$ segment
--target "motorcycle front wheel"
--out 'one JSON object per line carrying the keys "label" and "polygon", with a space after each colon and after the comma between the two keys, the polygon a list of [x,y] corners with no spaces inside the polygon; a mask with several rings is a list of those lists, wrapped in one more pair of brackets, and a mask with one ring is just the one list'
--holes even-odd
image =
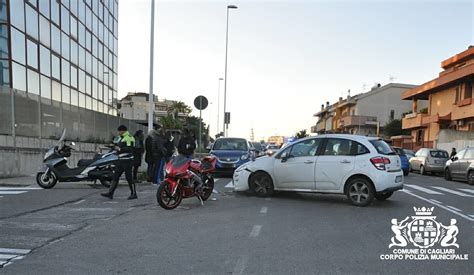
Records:
{"label": "motorcycle front wheel", "polygon": [[176,186],[176,191],[174,195],[172,193],[169,182],[165,181],[159,185],[157,192],[157,200],[160,206],[165,209],[167,210],[171,210],[179,206],[183,198],[183,194],[181,185],[178,184],[177,188]]}
{"label": "motorcycle front wheel", "polygon": [[214,187],[214,181],[213,177],[209,176],[210,177],[207,177],[202,187],[202,192],[201,199],[204,201],[206,201],[212,194]]}
{"label": "motorcycle front wheel", "polygon": [[39,172],[36,177],[36,181],[39,186],[45,189],[49,189],[53,188],[56,184],[57,183],[57,179],[54,173],[52,172],[46,174],[43,172]]}

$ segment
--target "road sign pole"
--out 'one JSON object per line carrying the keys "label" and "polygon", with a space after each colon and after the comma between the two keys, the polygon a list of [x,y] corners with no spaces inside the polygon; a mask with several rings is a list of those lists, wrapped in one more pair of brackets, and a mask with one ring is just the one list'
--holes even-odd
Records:
{"label": "road sign pole", "polygon": [[[200,113],[199,126],[199,136],[198,143],[199,141],[198,146],[200,150],[202,147],[202,109],[200,109]],[[199,98],[200,104],[201,107],[202,105],[202,97]]]}

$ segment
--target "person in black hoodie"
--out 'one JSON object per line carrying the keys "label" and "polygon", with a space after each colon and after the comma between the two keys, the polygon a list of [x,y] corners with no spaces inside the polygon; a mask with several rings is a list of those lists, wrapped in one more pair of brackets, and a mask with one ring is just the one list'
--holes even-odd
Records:
{"label": "person in black hoodie", "polygon": [[184,129],[183,130],[183,136],[180,140],[178,146],[178,153],[188,158],[192,158],[193,155],[196,148],[196,142],[194,138],[191,135],[190,131],[186,128]]}
{"label": "person in black hoodie", "polygon": [[134,135],[135,141],[135,145],[133,149],[133,154],[134,158],[133,163],[133,178],[136,183],[140,183],[137,178],[138,173],[138,169],[141,165],[144,151],[144,135],[142,130],[138,130]]}
{"label": "person in black hoodie", "polygon": [[165,141],[164,146],[166,150],[165,159],[165,163],[166,163],[170,160],[173,155],[175,150],[175,146],[173,142],[173,137],[170,131],[167,131],[165,135]]}
{"label": "person in black hoodie", "polygon": [[159,131],[158,129],[158,134],[153,136],[152,140],[152,144],[153,160],[155,164],[154,179],[153,183],[158,184],[162,182],[164,178],[164,170],[163,172],[166,152],[166,150],[164,146],[165,142],[164,130],[160,129]]}
{"label": "person in black hoodie", "polygon": [[154,179],[155,171],[155,163],[153,155],[153,150],[152,146],[153,140],[157,138],[158,133],[156,129],[152,129],[148,134],[147,138],[145,140],[145,161],[147,164],[147,181],[153,183]]}

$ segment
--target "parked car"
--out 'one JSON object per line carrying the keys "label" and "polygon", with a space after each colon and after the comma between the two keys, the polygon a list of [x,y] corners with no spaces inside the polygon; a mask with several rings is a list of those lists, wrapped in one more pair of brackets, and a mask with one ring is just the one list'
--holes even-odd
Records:
{"label": "parked car", "polygon": [[456,179],[458,180],[467,181],[470,185],[474,185],[474,148],[467,148],[459,152],[449,160],[446,162],[445,173],[445,179],[448,180]]}
{"label": "parked car", "polygon": [[398,147],[392,147],[393,151],[400,157],[401,163],[401,167],[403,171],[404,176],[408,176],[410,170],[410,166],[408,158],[406,154],[402,148]]}
{"label": "parked car", "polygon": [[251,142],[251,143],[253,146],[255,150],[255,156],[258,157],[263,156],[265,153],[264,148],[261,143],[257,142]]}
{"label": "parked car", "polygon": [[409,160],[411,170],[418,171],[424,176],[427,172],[436,173],[444,173],[445,165],[449,159],[449,155],[447,151],[437,149],[421,148],[416,152],[415,156]]}
{"label": "parked car", "polygon": [[408,159],[409,160],[413,157],[415,156],[415,152],[411,151],[413,150],[403,149],[404,152]]}
{"label": "parked car", "polygon": [[216,172],[227,172],[232,174],[236,168],[249,161],[255,158],[255,153],[253,147],[246,139],[240,138],[218,138],[214,143],[209,154],[217,157]]}
{"label": "parked car", "polygon": [[272,155],[278,151],[279,149],[280,151],[280,146],[279,146],[275,144],[270,144],[268,145],[267,146],[266,151],[267,155]]}
{"label": "parked car", "polygon": [[352,135],[333,134],[303,138],[284,148],[273,156],[265,156],[243,165],[236,170],[233,176],[235,191],[245,191],[249,190],[261,197],[267,197],[273,195],[274,191],[317,192],[315,193],[345,194],[351,203],[357,206],[365,206],[371,203],[374,198],[384,200],[390,197],[394,191],[402,189],[404,177],[401,168],[400,159],[384,141],[376,138]]}

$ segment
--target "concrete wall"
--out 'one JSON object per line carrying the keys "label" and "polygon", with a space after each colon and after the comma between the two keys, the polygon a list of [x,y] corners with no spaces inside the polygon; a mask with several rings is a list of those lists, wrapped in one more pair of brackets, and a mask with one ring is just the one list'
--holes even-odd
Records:
{"label": "concrete wall", "polygon": [[450,152],[452,148],[456,148],[458,152],[459,151],[467,147],[474,147],[474,132],[466,132],[451,130],[440,130],[437,141],[436,148],[445,150]]}
{"label": "concrete wall", "polygon": [[[57,140],[42,139],[41,142],[38,138],[22,137],[17,137],[15,141],[12,136],[0,135],[0,178],[5,177],[9,177],[29,175],[35,175],[42,163],[44,154],[48,149],[56,144]],[[79,159],[88,158],[92,158],[99,150],[100,144],[84,143],[76,143],[76,147],[77,151],[74,151],[72,156],[68,160],[70,167],[76,166]]]}

